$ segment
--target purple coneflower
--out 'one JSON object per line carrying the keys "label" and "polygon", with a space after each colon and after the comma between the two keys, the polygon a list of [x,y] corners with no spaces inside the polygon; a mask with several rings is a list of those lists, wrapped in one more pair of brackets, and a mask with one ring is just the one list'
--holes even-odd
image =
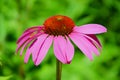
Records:
{"label": "purple coneflower", "polygon": [[69,64],[71,61],[74,55],[74,48],[71,42],[72,41],[76,44],[79,49],[91,60],[93,59],[93,58],[92,54],[94,53],[97,55],[99,55],[99,49],[103,48],[102,47],[99,41],[95,35],[96,34],[98,34],[106,32],[107,30],[104,26],[97,24],[88,24],[80,26],[76,26],[73,21],[69,17],[60,15],[55,15],[57,16],[53,16],[47,19],[42,26],[38,26],[32,27],[26,30],[18,40],[17,43],[17,48],[16,53],[21,47],[20,55],[22,55],[23,51],[28,44],[30,46],[27,48],[24,60],[25,63],[27,63],[29,59],[30,55],[32,55],[32,59],[35,65],[39,65],[42,61],[46,55],[49,49],[53,42],[54,52],[54,53],[57,59],[64,64]]}

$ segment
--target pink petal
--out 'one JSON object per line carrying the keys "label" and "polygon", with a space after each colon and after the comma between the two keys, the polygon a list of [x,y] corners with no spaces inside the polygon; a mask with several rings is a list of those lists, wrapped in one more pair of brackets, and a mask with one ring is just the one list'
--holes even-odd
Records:
{"label": "pink petal", "polygon": [[17,41],[17,44],[23,39],[26,37],[31,36],[29,35],[33,32],[25,32],[27,33],[23,33],[22,36],[21,35]]}
{"label": "pink petal", "polygon": [[98,43],[101,48],[102,46],[100,42],[96,36],[94,35],[88,34],[87,36],[91,37],[93,39]]}
{"label": "pink petal", "polygon": [[69,64],[71,61],[74,55],[74,48],[68,38],[66,36],[66,40],[65,38],[61,36],[58,36],[54,38],[54,53],[58,60],[59,60],[63,63],[65,64]]}
{"label": "pink petal", "polygon": [[24,48],[29,44],[31,40],[28,40],[23,46],[20,52],[20,55],[22,55]]}
{"label": "pink petal", "polygon": [[42,27],[40,26],[35,26],[37,27],[33,27],[29,28],[23,32],[25,33],[22,34],[22,37],[21,35],[17,42],[17,44],[24,38],[28,36],[30,37],[31,34],[36,31],[40,33],[42,33],[41,29],[42,31]]}
{"label": "pink petal", "polygon": [[27,36],[21,40],[17,45],[16,53],[17,53],[19,49],[23,46],[24,43],[25,45],[25,41],[26,42],[29,40],[29,36]]}
{"label": "pink petal", "polygon": [[36,59],[43,44],[45,40],[48,35],[46,34],[42,34],[44,35],[40,35],[37,39],[38,40],[34,43],[35,44],[31,46],[30,49],[32,54],[32,58],[35,63],[35,61]]}
{"label": "pink petal", "polygon": [[107,30],[104,26],[97,24],[85,24],[87,25],[83,25],[79,27],[74,27],[74,31],[77,32],[83,33],[86,34],[97,34],[107,32]]}
{"label": "pink petal", "polygon": [[43,34],[41,33],[37,33],[37,34],[30,38],[30,35],[25,36],[22,40],[21,38],[21,41],[16,45],[18,45],[16,50],[16,54],[20,48],[26,43],[28,43],[26,42],[30,40],[30,41],[34,40],[39,36]]}
{"label": "pink petal", "polygon": [[102,48],[101,44],[95,35],[83,35],[89,40],[90,40],[91,43],[95,45],[95,46],[101,50],[102,50]]}
{"label": "pink petal", "polygon": [[89,48],[91,52],[96,53],[94,54],[99,55],[100,54],[96,46],[89,41],[86,37],[82,36],[81,37],[83,40],[85,44],[86,42],[87,47]]}
{"label": "pink petal", "polygon": [[67,63],[70,63],[74,55],[74,48],[72,44],[68,38],[66,36],[67,41],[66,42],[66,53]]}
{"label": "pink petal", "polygon": [[33,26],[35,27],[31,27],[24,31],[24,33],[27,32],[31,32],[40,30],[44,27],[42,26]]}
{"label": "pink petal", "polygon": [[79,38],[79,36],[82,42],[82,44],[85,44],[87,48],[91,51],[91,54],[93,52],[97,55],[99,55],[99,52],[96,46],[88,40],[89,39],[83,36],[85,35],[78,33],[73,33],[73,37],[74,36]]}
{"label": "pink petal", "polygon": [[54,53],[58,60],[65,64],[67,62],[62,50],[61,49],[62,47],[65,48],[65,46],[60,47],[59,40],[61,43],[61,39],[60,41],[59,36],[58,36],[54,38]]}
{"label": "pink petal", "polygon": [[25,55],[24,60],[25,63],[27,63],[30,57],[31,53],[30,49],[28,48]]}
{"label": "pink petal", "polygon": [[20,52],[20,55],[22,55],[23,51],[28,44],[33,40],[34,40],[32,43],[33,45],[34,41],[37,41],[33,39],[30,39],[27,41],[26,42],[23,46]]}
{"label": "pink petal", "polygon": [[41,48],[37,57],[36,62],[35,60],[35,65],[39,65],[42,61],[46,55],[51,45],[53,40],[53,36],[49,36],[45,41],[41,47]]}
{"label": "pink petal", "polygon": [[30,46],[27,50],[25,55],[24,62],[27,63],[30,56],[32,53],[32,57],[33,61],[35,61],[38,55],[40,49],[45,40],[48,35],[46,34],[42,34],[44,35],[40,35],[34,43],[34,44]]}
{"label": "pink petal", "polygon": [[91,51],[88,47],[87,45],[89,44],[83,40],[85,39],[83,37],[78,35],[74,33],[73,33],[69,35],[71,39],[78,47],[91,61],[93,59]]}

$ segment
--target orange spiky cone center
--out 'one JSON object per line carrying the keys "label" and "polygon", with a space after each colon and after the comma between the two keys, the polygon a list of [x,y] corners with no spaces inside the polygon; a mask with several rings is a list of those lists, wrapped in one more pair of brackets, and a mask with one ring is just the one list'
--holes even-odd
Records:
{"label": "orange spiky cone center", "polygon": [[45,32],[46,33],[48,34],[57,36],[60,35],[64,36],[70,34],[71,33],[73,28],[75,25],[73,21],[71,20],[73,19],[68,18],[70,17],[59,15],[55,15],[57,16],[53,16],[49,18],[44,22]]}

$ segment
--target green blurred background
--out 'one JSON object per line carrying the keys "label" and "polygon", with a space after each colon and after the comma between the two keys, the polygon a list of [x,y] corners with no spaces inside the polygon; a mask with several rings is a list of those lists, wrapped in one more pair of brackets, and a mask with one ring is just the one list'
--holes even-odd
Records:
{"label": "green blurred background", "polygon": [[83,55],[83,54],[76,46],[75,49],[75,55],[70,65],[63,65],[62,78],[62,80],[120,80],[120,27],[120,0],[0,0],[0,80],[55,80],[56,59],[53,53],[53,48],[51,47],[47,55],[43,61],[40,65],[36,67],[33,63],[31,57],[30,59],[28,63],[29,64],[24,64],[24,56],[15,55],[16,43],[17,40],[24,30],[32,26],[41,25],[42,25],[45,20],[49,17],[55,15],[62,14],[60,15],[65,15],[70,17],[75,21],[76,25],[81,25],[89,23],[95,23],[104,25],[108,30],[108,32],[103,34],[97,35],[97,36],[100,40],[103,46],[103,49],[100,56],[99,57],[95,56],[93,61],[91,61]]}

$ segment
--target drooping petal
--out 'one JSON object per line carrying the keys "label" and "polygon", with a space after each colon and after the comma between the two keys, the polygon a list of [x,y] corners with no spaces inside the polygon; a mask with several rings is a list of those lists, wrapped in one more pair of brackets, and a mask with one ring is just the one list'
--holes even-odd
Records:
{"label": "drooping petal", "polygon": [[66,40],[65,38],[61,36],[58,36],[54,38],[54,53],[58,60],[65,64],[69,64],[71,61],[74,55],[74,49],[73,45],[72,45],[67,37],[66,36]]}
{"label": "drooping petal", "polygon": [[29,40],[29,36],[27,36],[21,40],[17,45],[16,53],[17,53],[19,49],[23,46],[24,43],[25,45],[25,41],[26,42]]}
{"label": "drooping petal", "polygon": [[[79,40],[83,42],[81,44],[82,46],[82,44],[86,45],[86,46],[91,53],[96,53],[94,54],[99,55],[100,54],[96,46],[89,41],[88,38],[86,38],[83,34],[77,33],[73,33],[72,36],[77,37],[78,37]],[[82,40],[80,40],[80,39],[81,39]]]}
{"label": "drooping petal", "polygon": [[[18,50],[28,42],[30,41],[31,43],[31,41],[36,39],[38,36],[42,35],[42,33],[37,33],[37,34],[31,37],[29,36],[31,35],[27,35],[22,38],[17,44],[16,54],[17,52],[18,54]],[[26,47],[26,46],[25,45],[25,47]],[[23,47],[23,49],[24,49],[24,48]],[[21,51],[21,53],[22,53],[22,52]]]}
{"label": "drooping petal", "polygon": [[22,55],[23,51],[27,45],[32,41],[30,40],[28,40],[22,47],[22,49],[20,51],[20,55]]}
{"label": "drooping petal", "polygon": [[84,41],[85,40],[81,38],[84,38],[74,33],[71,33],[69,36],[73,42],[77,45],[80,50],[91,60],[93,59],[92,53],[91,52],[87,45],[88,43]]}
{"label": "drooping petal", "polygon": [[44,27],[42,26],[33,26],[35,27],[31,27],[24,31],[24,33],[27,32],[31,32],[40,30]]}
{"label": "drooping petal", "polygon": [[25,41],[27,42],[23,45],[21,50],[20,51],[20,57],[22,55],[23,51],[28,44],[32,41],[33,41],[32,44],[37,40],[31,39],[27,40],[29,41]]}
{"label": "drooping petal", "polygon": [[[27,63],[29,59],[31,54],[32,54],[31,51],[30,46],[29,46],[26,51],[26,53],[24,59],[24,63]],[[31,39],[27,41],[24,45],[21,50],[20,54],[21,56],[24,49],[32,40],[33,39]],[[31,43],[33,44],[37,41],[35,40]]]}
{"label": "drooping petal", "polygon": [[39,52],[35,62],[34,62],[36,66],[40,64],[46,55],[51,45],[53,40],[53,36],[48,36],[50,37],[47,37],[45,41],[41,47],[40,51]]}
{"label": "drooping petal", "polygon": [[31,46],[30,49],[32,54],[32,58],[35,63],[35,61],[36,59],[43,44],[48,35],[46,34],[42,34],[44,35],[40,35],[37,39],[38,40],[34,43],[35,44]]}
{"label": "drooping petal", "polygon": [[[62,51],[60,46],[59,45],[59,41],[61,44],[61,40],[59,40],[59,36],[57,37],[55,37],[54,40],[54,53],[58,60],[62,62],[62,63],[66,63],[67,62],[63,53],[63,51]],[[65,49],[65,48],[64,44],[62,47]]]}
{"label": "drooping petal", "polygon": [[66,52],[67,62],[70,63],[74,55],[74,48],[72,44],[68,38],[67,36],[66,39],[67,40],[66,43]]}
{"label": "drooping petal", "polygon": [[96,53],[94,54],[99,55],[100,54],[96,46],[89,41],[86,37],[82,36],[81,37],[83,40],[85,44],[86,42],[87,47],[90,49],[91,53]]}
{"label": "drooping petal", "polygon": [[27,63],[30,56],[32,53],[32,57],[33,61],[35,61],[38,55],[40,49],[45,40],[48,35],[46,34],[42,34],[44,35],[40,35],[34,43],[35,44],[31,44],[31,46],[29,46],[27,50],[25,55],[24,62]]}
{"label": "drooping petal", "polygon": [[89,40],[89,42],[90,42],[99,49],[102,50],[102,46],[100,42],[94,34],[79,34],[81,35],[85,37],[85,38]]}
{"label": "drooping petal", "polygon": [[102,46],[99,40],[98,39],[95,35],[87,34],[87,36],[91,37],[93,39],[98,43],[101,48]]}
{"label": "drooping petal", "polygon": [[102,46],[100,42],[95,35],[84,35],[87,39],[99,49],[102,50]]}
{"label": "drooping petal", "polygon": [[31,34],[37,31],[37,32],[42,33],[41,29],[42,31],[42,26],[35,26],[37,27],[33,27],[29,28],[26,30],[24,32],[19,38],[17,41],[17,44],[23,39],[28,36],[30,37]]}
{"label": "drooping petal", "polygon": [[23,39],[26,37],[31,36],[29,35],[33,32],[25,32],[27,33],[23,33],[19,38],[17,41],[17,44]]}
{"label": "drooping petal", "polygon": [[31,53],[30,49],[28,47],[24,58],[24,63],[27,63],[30,57]]}
{"label": "drooping petal", "polygon": [[74,31],[77,32],[87,34],[97,34],[107,32],[107,30],[104,26],[97,24],[85,24],[87,25],[83,25],[78,27],[74,27]]}

